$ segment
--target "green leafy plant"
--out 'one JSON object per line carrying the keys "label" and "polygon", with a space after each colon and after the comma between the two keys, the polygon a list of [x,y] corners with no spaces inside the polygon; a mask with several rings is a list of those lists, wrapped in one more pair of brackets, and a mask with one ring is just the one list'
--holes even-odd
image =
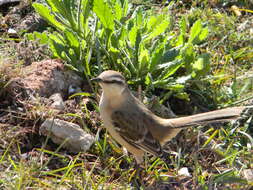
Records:
{"label": "green leafy plant", "polygon": [[[93,33],[89,26],[88,18],[90,17],[91,5],[88,0],[81,0],[77,1],[71,0],[46,0],[45,5],[41,3],[33,3],[33,6],[38,13],[50,24],[57,30],[47,35],[49,43],[49,45],[54,57],[57,57],[65,60],[72,69],[85,74],[86,76],[91,74],[90,67],[90,60],[92,52],[93,40]],[[38,32],[36,35],[41,39],[46,39],[45,35],[38,36]]]}
{"label": "green leafy plant", "polygon": [[[114,69],[122,72],[134,87],[141,85],[145,86],[145,91],[153,90],[157,88],[169,90],[176,93],[180,98],[188,98],[183,90],[185,86],[186,81],[193,78],[195,79],[207,74],[210,67],[209,54],[198,54],[195,50],[197,45],[203,42],[206,38],[208,34],[208,29],[202,25],[201,20],[197,20],[191,27],[188,27],[186,18],[182,18],[179,27],[180,33],[178,36],[173,30],[172,17],[168,15],[169,11],[165,9],[159,14],[153,10],[145,11],[142,6],[137,6],[132,12],[130,11],[131,5],[127,1],[113,0],[109,1],[99,0],[94,0],[91,2],[87,0],[74,1],[46,0],[46,5],[38,3],[33,4],[35,10],[53,26],[57,29],[55,32],[48,34],[48,38],[53,55],[67,61],[68,65],[77,71],[90,75],[92,70],[96,67],[100,69]],[[96,61],[91,62],[91,55],[95,55]],[[88,21],[94,22],[89,26]],[[190,31],[189,35],[186,33]],[[40,37],[45,38],[45,36]]]}
{"label": "green leafy plant", "polygon": [[[105,2],[102,0],[94,0],[93,10],[99,18],[101,25],[99,26],[98,37],[100,48],[105,56],[106,67],[110,69],[119,70],[127,77],[134,86],[141,85],[146,86],[147,90],[157,88],[168,89],[179,93],[183,92],[185,82],[190,79],[206,75],[210,68],[209,54],[197,54],[195,50],[196,46],[205,40],[208,34],[208,28],[202,26],[201,20],[197,20],[190,29],[187,25],[186,19],[182,18],[179,26],[180,34],[176,35],[172,30],[172,19],[169,15],[167,10],[163,10],[161,14],[156,15],[155,11],[144,11],[142,7],[137,7],[129,17],[129,5],[127,1],[122,2],[118,1]],[[191,34],[187,35],[188,28]]]}

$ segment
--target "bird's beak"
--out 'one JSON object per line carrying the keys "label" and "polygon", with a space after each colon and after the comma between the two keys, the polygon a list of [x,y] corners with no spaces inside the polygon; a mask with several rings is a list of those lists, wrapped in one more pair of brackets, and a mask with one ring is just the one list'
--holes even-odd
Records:
{"label": "bird's beak", "polygon": [[102,79],[98,77],[94,78],[93,79],[92,77],[91,82],[102,82]]}

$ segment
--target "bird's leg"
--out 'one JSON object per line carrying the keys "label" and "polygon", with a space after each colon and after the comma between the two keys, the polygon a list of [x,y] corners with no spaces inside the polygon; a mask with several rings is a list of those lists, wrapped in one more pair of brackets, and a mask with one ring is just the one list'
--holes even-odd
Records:
{"label": "bird's leg", "polygon": [[167,167],[167,168],[172,169],[174,169],[174,166],[173,166],[171,161],[169,157],[169,153],[165,152],[163,152],[163,154],[160,158],[163,160]]}
{"label": "bird's leg", "polygon": [[140,187],[144,187],[144,184],[142,178],[142,173],[144,170],[144,168],[138,163],[136,161],[134,167],[135,173],[133,177],[133,185],[138,189],[140,189]]}

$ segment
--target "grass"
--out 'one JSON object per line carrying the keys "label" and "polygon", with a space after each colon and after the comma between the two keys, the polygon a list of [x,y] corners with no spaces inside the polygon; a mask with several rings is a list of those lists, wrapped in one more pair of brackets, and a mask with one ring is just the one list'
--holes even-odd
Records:
{"label": "grass", "polygon": [[[38,98],[38,103],[34,105],[28,102],[24,108],[25,111],[13,110],[0,107],[0,189],[134,189],[132,182],[135,174],[134,159],[131,155],[125,155],[121,148],[103,129],[97,141],[87,153],[72,154],[56,145],[46,138],[38,135],[38,127],[47,115],[68,119],[80,124],[86,124],[90,131],[96,135],[101,125],[96,112],[97,108],[94,102],[92,106],[78,105],[79,112],[75,114],[63,115],[56,115],[41,104]],[[161,189],[166,187],[170,189],[202,189],[206,190],[215,189],[252,189],[253,182],[247,181],[243,178],[244,169],[253,169],[253,133],[251,121],[252,117],[239,123],[232,123],[184,130],[178,137],[166,146],[171,152],[171,163],[175,169],[168,169],[162,161],[149,155],[146,156],[141,177],[145,185],[141,189]],[[195,4],[179,5],[174,11],[176,16],[183,14],[192,22],[200,17],[205,21],[210,30],[209,40],[199,48],[199,52],[209,52],[212,56],[212,75],[202,79],[197,86],[188,86],[192,101],[187,103],[194,109],[204,106],[210,108],[234,105],[240,105],[251,100],[252,82],[252,63],[253,59],[252,40],[249,28],[239,29],[242,24],[252,20],[252,14],[247,12],[240,17],[236,17],[228,8],[214,7],[207,3],[200,6],[194,0]],[[6,48],[3,52],[5,56],[0,56],[0,95],[3,100],[9,95],[7,88],[9,80],[19,75],[20,67],[22,60],[17,65],[13,65],[13,61],[5,60],[6,55],[17,60],[15,50]],[[185,166],[189,171],[191,177],[179,176],[178,171]],[[9,41],[0,42],[1,47],[9,47]],[[243,8],[250,9],[250,5],[245,1]],[[227,0],[218,2],[228,4]],[[42,117],[41,112],[47,113]],[[3,123],[5,117],[8,122]],[[79,110],[85,110],[82,114]]]}

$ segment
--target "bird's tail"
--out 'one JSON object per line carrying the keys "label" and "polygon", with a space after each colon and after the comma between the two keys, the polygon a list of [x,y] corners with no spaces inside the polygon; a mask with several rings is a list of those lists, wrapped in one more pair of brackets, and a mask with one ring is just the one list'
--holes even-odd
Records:
{"label": "bird's tail", "polygon": [[193,126],[198,125],[204,125],[212,123],[222,122],[234,120],[238,119],[242,114],[243,112],[247,107],[234,107],[230,108],[227,108],[219,110],[213,111],[208,112],[194,115],[190,116],[183,117],[172,119],[170,119],[171,125],[172,126],[175,128],[181,128]]}

